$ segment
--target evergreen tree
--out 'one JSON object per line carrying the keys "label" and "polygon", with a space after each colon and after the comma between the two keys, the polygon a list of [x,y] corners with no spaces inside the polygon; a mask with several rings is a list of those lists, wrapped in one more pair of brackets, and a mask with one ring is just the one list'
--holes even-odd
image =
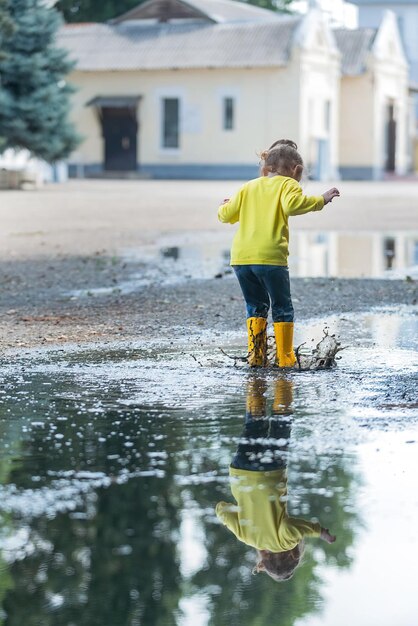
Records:
{"label": "evergreen tree", "polygon": [[[61,11],[66,22],[103,22],[114,18],[141,4],[141,0],[57,0],[56,5],[57,9]],[[281,11],[288,12],[290,6],[293,0],[241,0],[257,6],[275,11]]]}
{"label": "evergreen tree", "polygon": [[6,40],[10,37],[13,32],[14,28],[13,22],[7,7],[7,0],[0,0],[0,60],[5,58],[4,48]]}
{"label": "evergreen tree", "polygon": [[40,0],[6,0],[5,6],[14,25],[14,32],[3,38],[2,49],[5,57],[0,61],[0,137],[4,138],[1,149],[9,148],[28,149],[33,155],[51,162],[67,157],[78,145],[79,139],[72,125],[68,120],[72,87],[66,83],[65,77],[73,67],[73,63],[68,60],[66,51],[56,48],[54,44],[55,35],[61,23],[61,18],[56,10],[48,7]]}
{"label": "evergreen tree", "polygon": [[61,11],[66,22],[103,22],[114,18],[124,13],[141,4],[141,0],[59,0],[56,3],[56,8]]}
{"label": "evergreen tree", "polygon": [[[10,36],[13,32],[14,28],[11,18],[6,5],[6,0],[0,0],[0,62],[4,60],[7,56],[4,51],[5,43]],[[0,134],[0,149],[5,143],[5,139]],[[2,104],[2,86],[0,80],[0,107]]]}
{"label": "evergreen tree", "polygon": [[271,10],[280,12],[289,13],[291,9],[291,5],[294,0],[243,0],[251,4],[263,8]]}

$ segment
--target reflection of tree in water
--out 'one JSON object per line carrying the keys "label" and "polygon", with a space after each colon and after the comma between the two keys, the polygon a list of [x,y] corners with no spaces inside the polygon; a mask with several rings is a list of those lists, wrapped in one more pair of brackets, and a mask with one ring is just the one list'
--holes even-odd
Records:
{"label": "reflection of tree in water", "polygon": [[[211,405],[207,412],[168,411],[165,407],[118,407],[113,398],[123,397],[124,392],[115,386],[112,397],[102,399],[103,412],[97,416],[88,412],[94,399],[80,389],[80,399],[69,400],[68,395],[77,391],[73,382],[55,381],[54,394],[43,388],[41,376],[32,386],[32,403],[26,395],[24,404],[10,398],[8,404],[15,421],[37,419],[45,425],[29,429],[22,440],[22,428],[16,428],[9,436],[20,449],[20,464],[9,464],[2,476],[2,483],[15,483],[19,489],[48,486],[57,474],[68,469],[100,471],[107,476],[120,477],[124,472],[164,469],[164,479],[153,475],[130,478],[124,483],[89,492],[84,496],[85,506],[50,518],[45,515],[32,520],[2,517],[8,528],[27,529],[34,551],[1,570],[0,581],[7,626],[170,626],[176,623],[181,597],[198,593],[209,598],[210,626],[241,624],[255,626],[271,623],[292,626],[298,618],[317,612],[321,599],[321,583],[317,567],[323,559],[342,568],[350,565],[349,550],[358,524],[356,511],[346,511],[345,503],[352,503],[355,478],[352,468],[343,458],[335,459],[327,466],[318,458],[297,460],[292,469],[289,510],[292,514],[292,491],[302,487],[303,517],[316,516],[338,534],[337,543],[330,547],[317,543],[306,550],[305,562],[287,584],[277,584],[264,575],[252,576],[251,569],[255,561],[254,550],[240,543],[215,521],[214,504],[227,496],[229,487],[224,482],[197,482],[181,486],[173,479],[176,473],[186,478],[213,472],[224,477],[238,436],[243,413],[243,396],[228,398],[220,411]],[[177,547],[181,523],[182,497],[187,493],[192,498],[187,506],[195,506],[205,534],[206,562],[201,570],[182,579],[179,569],[180,556]],[[147,453],[157,450],[169,452],[163,463]],[[40,481],[34,484],[31,475],[39,476]]]}
{"label": "reflection of tree in water", "polygon": [[[176,548],[179,523],[179,500],[173,485],[174,457],[170,457],[164,462],[165,477],[163,481],[154,475],[128,479],[120,484],[114,483],[107,488],[90,491],[83,497],[84,505],[71,513],[45,515],[31,519],[14,517],[8,530],[10,536],[12,529],[27,531],[26,557],[15,559],[9,566],[9,577],[14,587],[4,585],[3,608],[7,615],[7,626],[58,626],[62,625],[93,626],[157,625],[171,623],[181,595],[180,578]],[[109,407],[96,423],[92,415],[80,410],[81,402],[60,398],[69,389],[57,383],[56,396],[53,402],[35,405],[29,419],[38,419],[40,425],[28,432],[22,444],[20,465],[3,476],[3,483],[16,484],[20,490],[46,487],[64,471],[100,471],[108,476],[121,477],[124,471],[133,472],[144,469],[153,474],[156,464],[147,455],[154,434],[160,434],[158,425],[152,424],[152,415],[137,407],[121,411]],[[18,420],[25,412],[11,400],[12,413]],[[34,485],[32,475],[38,475],[39,479]],[[57,422],[56,415],[67,418]],[[16,428],[16,435],[21,437],[21,430]],[[58,445],[54,441],[71,443]],[[128,440],[132,445],[123,447]],[[98,444],[99,435],[104,441]]]}
{"label": "reflection of tree in water", "polygon": [[[3,607],[4,599],[11,588],[13,588],[13,579],[9,571],[9,567],[7,563],[0,552],[0,626],[4,625],[3,616],[4,618],[2,607]],[[10,535],[11,529],[13,526],[11,515],[7,514],[0,515],[0,538]],[[6,481],[10,470],[10,463],[8,459],[0,459],[0,484]]]}
{"label": "reflection of tree in water", "polygon": [[90,504],[91,519],[78,519],[63,513],[49,521],[44,518],[34,520],[31,525],[31,537],[37,546],[35,552],[9,566],[15,587],[8,593],[3,606],[8,616],[7,625],[14,626],[65,625],[74,623],[78,626],[141,624],[168,624],[180,598],[180,583],[173,530],[178,526],[178,507],[167,497],[166,486],[161,480],[153,478],[145,480],[134,479],[123,485],[116,485],[98,491],[96,501]]}

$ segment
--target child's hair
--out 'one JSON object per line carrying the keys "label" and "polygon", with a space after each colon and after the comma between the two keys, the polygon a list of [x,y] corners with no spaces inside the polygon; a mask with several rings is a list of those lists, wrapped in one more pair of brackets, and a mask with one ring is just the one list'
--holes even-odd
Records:
{"label": "child's hair", "polygon": [[297,144],[291,140],[282,139],[273,143],[269,149],[263,151],[260,156],[262,161],[262,168],[264,173],[280,174],[286,176],[290,176],[295,173],[301,177],[304,167],[304,163],[297,149]]}
{"label": "child's hair", "polygon": [[269,147],[268,151],[269,150],[271,150],[276,147],[280,145],[285,145],[289,146],[293,148],[297,151],[298,150],[298,146],[297,145],[294,141],[286,139],[280,139],[276,141]]}
{"label": "child's hair", "polygon": [[304,544],[301,542],[291,550],[283,552],[275,553],[270,552],[263,554],[253,569],[251,573],[256,574],[263,571],[276,581],[279,582],[289,580],[293,575],[295,570],[301,564],[304,548]]}

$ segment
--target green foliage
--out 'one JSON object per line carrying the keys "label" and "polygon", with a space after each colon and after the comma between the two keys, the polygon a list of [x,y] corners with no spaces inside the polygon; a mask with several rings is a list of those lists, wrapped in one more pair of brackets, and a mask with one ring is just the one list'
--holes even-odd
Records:
{"label": "green foliage", "polygon": [[67,57],[66,51],[56,48],[54,42],[56,33],[61,23],[60,16],[56,10],[45,6],[42,0],[8,0],[5,5],[15,26],[12,34],[8,25],[8,36],[4,38],[2,47],[5,57],[0,63],[0,136],[5,138],[1,149],[9,148],[28,149],[33,155],[51,162],[64,158],[75,149],[79,141],[72,125],[68,120],[72,88],[65,80],[66,75],[72,70],[73,64]]}
{"label": "green foliage", "polygon": [[[14,25],[11,19],[6,2],[8,0],[0,0],[0,62],[4,60],[7,56],[4,50],[6,41],[12,34],[14,30]],[[0,135],[0,149],[5,144],[5,139]],[[1,81],[0,83],[0,95],[1,93]],[[0,104],[1,102],[1,94],[0,96]]]}
{"label": "green foliage", "polygon": [[[56,4],[56,8],[61,11],[66,22],[70,23],[83,22],[103,22],[119,16],[142,3],[138,0],[59,0]],[[254,5],[275,11],[288,12],[291,4],[293,0],[244,0]]]}
{"label": "green foliage", "polygon": [[7,7],[7,0],[0,0],[0,59],[5,57],[3,50],[5,45],[5,41],[10,37],[14,30],[14,25]]}
{"label": "green foliage", "polygon": [[138,0],[59,0],[56,4],[56,8],[61,11],[66,22],[70,23],[85,22],[103,22],[119,16],[142,3]]}
{"label": "green foliage", "polygon": [[269,10],[288,13],[290,11],[293,0],[243,0],[251,4]]}

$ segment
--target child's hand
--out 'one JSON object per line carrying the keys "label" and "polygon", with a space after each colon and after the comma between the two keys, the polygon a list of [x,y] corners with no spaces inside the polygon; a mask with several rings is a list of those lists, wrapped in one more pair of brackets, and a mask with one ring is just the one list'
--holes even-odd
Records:
{"label": "child's hand", "polygon": [[329,529],[321,528],[321,533],[320,537],[325,541],[330,544],[335,542],[336,540],[336,536],[330,534]]}
{"label": "child's hand", "polygon": [[333,198],[341,196],[340,195],[340,193],[338,189],[334,187],[323,194],[324,201],[324,205],[328,204],[328,203],[332,202]]}

